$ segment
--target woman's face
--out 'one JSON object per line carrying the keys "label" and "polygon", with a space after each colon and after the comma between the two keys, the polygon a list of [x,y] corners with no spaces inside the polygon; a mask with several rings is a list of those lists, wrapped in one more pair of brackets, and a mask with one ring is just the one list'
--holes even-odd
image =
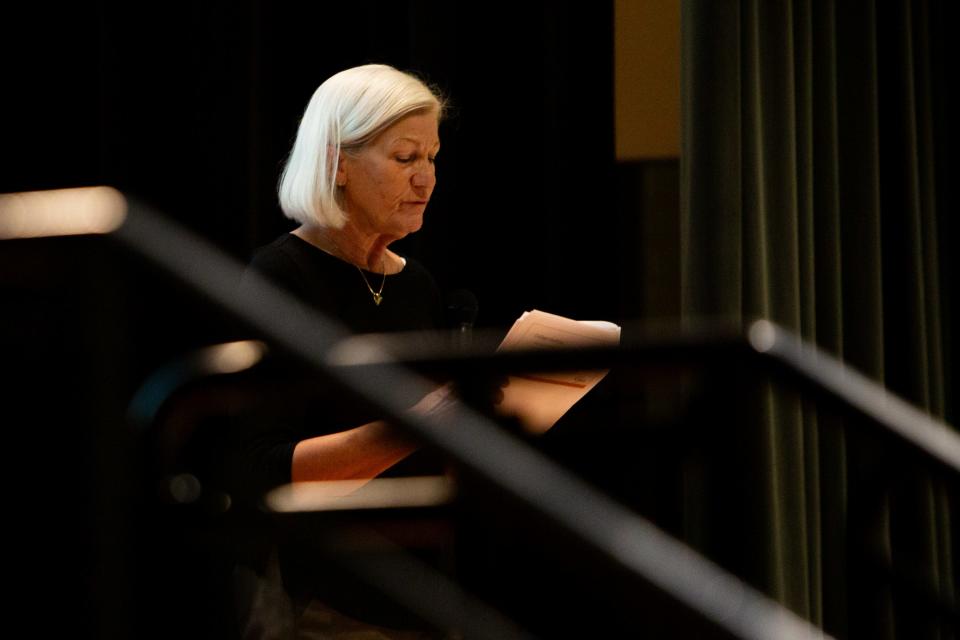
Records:
{"label": "woman's face", "polygon": [[436,183],[434,160],[440,146],[438,134],[438,118],[435,110],[408,116],[395,123],[358,151],[341,154],[336,183],[341,187],[342,205],[348,215],[349,224],[357,226],[362,232],[398,239],[418,230],[422,226],[424,212]]}

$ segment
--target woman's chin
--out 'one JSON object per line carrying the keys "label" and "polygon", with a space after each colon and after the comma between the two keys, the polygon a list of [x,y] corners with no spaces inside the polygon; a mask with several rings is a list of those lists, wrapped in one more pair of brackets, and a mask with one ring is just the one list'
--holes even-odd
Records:
{"label": "woman's chin", "polygon": [[424,220],[423,211],[415,213],[408,212],[404,215],[394,215],[382,229],[381,234],[392,238],[396,240],[400,239],[412,233],[419,231],[423,225]]}
{"label": "woman's chin", "polygon": [[404,221],[403,236],[419,231],[423,225],[423,215],[421,212],[419,215],[413,216]]}

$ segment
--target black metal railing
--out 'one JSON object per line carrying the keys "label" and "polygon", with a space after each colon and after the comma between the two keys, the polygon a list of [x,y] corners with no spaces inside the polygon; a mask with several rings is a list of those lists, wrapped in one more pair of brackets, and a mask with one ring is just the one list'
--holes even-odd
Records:
{"label": "black metal railing", "polygon": [[[388,418],[452,461],[470,478],[469,488],[486,494],[485,514],[495,513],[498,505],[509,505],[511,517],[538,522],[539,530],[566,540],[566,549],[603,569],[605,580],[628,600],[651,595],[674,611],[661,622],[660,629],[696,629],[706,635],[749,638],[823,637],[824,633],[623,504],[469,406],[460,406],[446,422],[412,417],[405,409],[432,386],[420,373],[468,371],[474,378],[510,371],[708,364],[714,372],[749,370],[759,380],[776,380],[842,417],[839,426],[869,444],[851,481],[857,485],[851,504],[851,545],[863,545],[864,564],[852,561],[848,570],[867,576],[851,582],[851,588],[878,593],[864,599],[865,606],[884,597],[883,588],[941,624],[955,627],[958,607],[948,588],[930,590],[929,581],[903,570],[905,564],[872,544],[890,528],[887,518],[890,501],[904,478],[932,477],[945,516],[955,522],[956,484],[960,473],[960,439],[950,426],[931,418],[841,363],[775,325],[762,320],[745,327],[725,325],[683,331],[635,332],[617,348],[492,353],[492,342],[478,335],[469,348],[454,348],[441,339],[432,350],[419,338],[415,353],[406,348],[402,337],[354,338],[330,319],[293,312],[298,303],[265,281],[253,278],[242,293],[236,286],[243,268],[209,245],[141,205],[128,200],[122,224],[108,229],[111,237],[249,327],[252,333],[304,369],[341,388],[352,401]],[[360,554],[350,566],[380,584],[440,625],[462,630],[469,637],[524,637],[523,620],[517,624],[434,571],[431,575],[453,599],[431,605],[407,587],[403,577],[429,569],[399,554],[397,563],[372,563]],[[137,396],[133,415],[142,427],[157,418],[159,408],[196,380],[218,375],[193,359],[185,367],[165,369],[163,385],[147,384],[157,397]],[[169,498],[195,495],[196,488],[186,476],[165,487]],[[262,521],[243,520],[239,525],[269,536],[278,532],[270,522],[276,512]],[[191,438],[187,419],[178,425],[173,449]],[[200,402],[192,419],[201,419],[214,409]],[[956,568],[947,561],[941,567],[956,580]],[[939,541],[957,558],[952,539]],[[844,632],[856,635],[856,620]]]}

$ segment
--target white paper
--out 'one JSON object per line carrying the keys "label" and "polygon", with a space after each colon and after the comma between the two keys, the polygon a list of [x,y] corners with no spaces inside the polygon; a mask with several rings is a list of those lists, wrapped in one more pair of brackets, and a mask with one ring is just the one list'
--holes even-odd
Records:
{"label": "white paper", "polygon": [[[543,433],[551,427],[578,401],[608,374],[608,370],[588,370],[582,371],[521,374],[509,376],[509,384],[504,390],[504,400],[497,408],[503,413],[517,416],[526,429],[535,433]],[[620,327],[607,321],[580,321],[536,310],[522,313],[502,342],[499,349],[530,349],[620,344]]]}

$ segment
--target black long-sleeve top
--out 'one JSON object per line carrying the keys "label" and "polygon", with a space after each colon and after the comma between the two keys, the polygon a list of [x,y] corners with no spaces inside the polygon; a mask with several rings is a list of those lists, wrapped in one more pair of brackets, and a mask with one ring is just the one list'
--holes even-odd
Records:
{"label": "black long-sleeve top", "polygon": [[[355,333],[374,333],[439,329],[443,323],[442,299],[434,279],[420,263],[407,256],[404,268],[396,274],[388,275],[364,272],[362,276],[356,267],[332,256],[293,234],[286,234],[256,251],[248,269],[257,271],[298,298],[306,307],[330,316]],[[248,465],[247,472],[256,476],[248,479],[250,487],[261,490],[290,481],[293,452],[296,442],[358,426],[377,418],[358,410],[332,388],[311,388],[309,401],[282,407],[273,406],[263,415],[247,417],[251,427],[244,456]],[[363,276],[376,292],[383,285],[381,305],[375,304]],[[414,462],[400,463],[399,474],[404,468],[415,467],[419,456],[414,456]]]}

